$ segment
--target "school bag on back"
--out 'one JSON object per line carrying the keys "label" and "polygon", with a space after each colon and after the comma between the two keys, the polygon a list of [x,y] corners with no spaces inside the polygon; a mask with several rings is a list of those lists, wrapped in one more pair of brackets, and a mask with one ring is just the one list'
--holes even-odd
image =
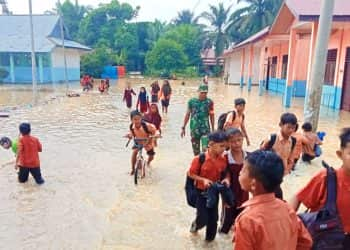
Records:
{"label": "school bag on back", "polygon": [[322,160],[323,165],[327,170],[326,184],[327,192],[326,204],[323,208],[316,212],[307,213],[303,213],[298,215],[311,235],[313,239],[313,245],[312,250],[343,250],[343,243],[345,236],[343,228],[337,209],[336,205],[337,191],[337,183],[336,174],[335,170]]}
{"label": "school bag on back", "polygon": [[[193,179],[188,176],[186,176],[185,191],[186,195],[186,199],[189,206],[196,208],[196,203],[198,195],[198,192]],[[200,153],[199,158],[200,168],[199,166],[199,171],[198,175],[200,174],[202,165],[205,161],[205,153]]]}
{"label": "school bag on back", "polygon": [[[268,143],[267,148],[265,148],[265,150],[270,151],[272,151],[272,149],[275,143],[277,138],[277,134],[271,134],[270,137],[270,139]],[[292,136],[291,137],[292,143],[291,150],[292,152],[296,144],[296,138]],[[263,141],[262,140],[261,145],[265,142]]]}
{"label": "school bag on back", "polygon": [[[232,112],[232,123],[236,118],[236,113],[233,109],[233,111],[231,111],[224,113],[220,115],[217,122],[217,126],[218,130],[224,130],[224,125],[226,121],[228,115]],[[243,113],[242,117],[243,121],[245,117]]]}

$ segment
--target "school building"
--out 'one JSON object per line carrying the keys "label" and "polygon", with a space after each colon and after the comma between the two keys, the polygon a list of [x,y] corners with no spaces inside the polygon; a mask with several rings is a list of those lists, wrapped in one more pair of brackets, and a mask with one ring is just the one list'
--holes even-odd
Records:
{"label": "school building", "polygon": [[[32,81],[31,56],[30,20],[28,15],[0,15],[0,68],[4,69],[10,74],[2,81],[10,83],[26,83]],[[34,40],[34,44],[37,69],[36,78],[39,83],[54,82],[65,81],[65,73],[64,60],[61,35],[60,20],[59,16],[53,15],[33,15]],[[67,76],[69,81],[78,81],[80,78],[80,56],[85,53],[91,50],[90,48],[74,41],[70,37],[64,26],[64,38],[67,67]]]}
{"label": "school building", "polygon": [[[228,75],[228,83],[234,84],[247,85],[250,91],[252,84],[258,84],[260,95],[264,90],[283,94],[283,105],[290,108],[292,97],[305,97],[307,92],[318,27],[318,22],[322,0],[286,0],[282,5],[280,10],[272,25],[264,29],[228,50],[224,54],[225,63],[224,67],[225,75]],[[329,41],[326,68],[322,93],[322,105],[335,109],[350,111],[350,0],[336,0],[333,15],[332,29]]]}

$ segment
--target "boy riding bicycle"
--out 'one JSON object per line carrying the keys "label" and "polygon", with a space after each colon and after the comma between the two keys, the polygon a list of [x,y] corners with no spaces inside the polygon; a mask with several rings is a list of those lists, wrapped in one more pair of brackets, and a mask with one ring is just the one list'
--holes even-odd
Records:
{"label": "boy riding bicycle", "polygon": [[[153,159],[155,154],[154,149],[154,138],[159,136],[159,132],[156,130],[155,126],[142,120],[142,115],[139,111],[135,110],[130,113],[131,123],[130,130],[127,136],[130,139],[135,138],[135,144],[132,148],[133,150],[131,159],[131,163],[132,169],[130,175],[134,175],[137,154],[139,150],[139,144],[142,144],[144,148],[148,155],[147,166],[149,166]],[[142,140],[144,139],[150,139],[148,140]]]}

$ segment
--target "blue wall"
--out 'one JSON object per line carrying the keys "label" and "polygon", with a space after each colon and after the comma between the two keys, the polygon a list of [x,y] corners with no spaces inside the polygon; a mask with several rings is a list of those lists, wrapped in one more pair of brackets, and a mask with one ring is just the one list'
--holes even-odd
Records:
{"label": "blue wall", "polygon": [[[64,67],[54,67],[56,68],[52,68],[51,71],[52,79],[51,77],[52,82],[56,82],[65,81],[65,71]],[[80,79],[80,69],[78,68],[67,68],[67,77],[69,81],[79,81]]]}
{"label": "blue wall", "polygon": [[268,89],[268,90],[279,93],[283,93],[282,94],[285,92],[286,80],[284,79],[271,78],[270,80],[269,78]]}
{"label": "blue wall", "polygon": [[331,108],[336,109],[340,109],[341,104],[342,88],[334,86],[326,85],[324,85],[322,91],[321,105]]}

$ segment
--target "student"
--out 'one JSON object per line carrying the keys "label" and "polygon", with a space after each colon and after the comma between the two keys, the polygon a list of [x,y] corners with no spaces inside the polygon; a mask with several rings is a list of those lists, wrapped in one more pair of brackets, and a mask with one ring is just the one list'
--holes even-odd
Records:
{"label": "student", "polygon": [[242,133],[239,129],[235,128],[231,128],[226,131],[230,147],[225,156],[227,161],[228,169],[230,175],[231,183],[230,187],[234,195],[235,199],[235,206],[228,207],[223,203],[222,209],[221,220],[221,224],[219,232],[227,234],[230,230],[236,218],[242,210],[240,208],[243,203],[248,200],[249,196],[248,192],[244,191],[241,187],[238,180],[239,174],[243,166],[244,159],[246,158],[247,154],[243,149],[243,140],[244,138]]}
{"label": "student", "polygon": [[12,151],[16,156],[17,154],[18,146],[18,142],[17,138],[16,140],[11,140],[10,138],[6,137],[2,137],[0,140],[0,145],[5,149],[10,149],[10,147]]}
{"label": "student", "polygon": [[208,151],[205,154],[205,161],[200,165],[200,160],[198,155],[192,161],[191,166],[188,172],[188,176],[196,182],[196,188],[198,189],[199,193],[196,204],[196,217],[191,226],[190,232],[194,233],[206,226],[206,241],[210,241],[214,240],[217,232],[218,208],[218,204],[217,202],[213,208],[207,208],[207,203],[206,190],[216,182],[220,182],[228,187],[230,184],[229,174],[225,171],[227,164],[223,155],[226,145],[227,136],[226,136],[225,132],[218,131],[208,135],[209,145]]}
{"label": "student", "polygon": [[233,241],[234,243],[234,249],[241,250],[303,250],[307,250],[311,249],[312,241],[311,237],[301,221],[291,207],[286,203],[275,197],[274,191],[282,182],[284,171],[283,161],[276,153],[267,151],[257,150],[248,155],[244,163],[244,167],[240,173],[239,182],[243,190],[251,193],[252,198],[243,204],[244,209],[235,221]]}
{"label": "student", "polygon": [[135,95],[136,97],[136,94],[132,88],[131,89],[131,84],[129,83],[127,83],[127,87],[125,88],[124,93],[123,101],[127,102],[126,103],[127,108],[129,108],[129,110],[132,106],[132,95]]}
{"label": "student", "polygon": [[[142,121],[142,115],[139,111],[135,110],[130,113],[131,123],[129,132],[126,136],[130,139],[134,138],[137,139],[146,139],[150,137],[150,136],[154,136],[158,135],[158,133],[154,125],[151,124],[146,122]],[[149,140],[144,142],[140,142],[143,146],[148,156],[147,165],[149,166],[152,161],[154,158],[155,153],[154,148],[154,140],[155,139],[151,138]],[[131,175],[133,175],[135,170],[136,158],[138,151],[137,147],[137,143],[135,143],[135,144],[132,149],[133,149],[131,160],[131,164],[132,168],[130,174]]]}
{"label": "student", "polygon": [[98,89],[100,93],[104,93],[107,89],[106,85],[105,80],[102,79],[98,88]]}
{"label": "student", "polygon": [[244,112],[246,103],[245,99],[241,98],[237,98],[234,102],[235,104],[235,108],[236,109],[231,112],[229,112],[226,118],[226,121],[224,125],[224,130],[226,130],[230,128],[236,128],[240,129],[243,133],[243,134],[246,139],[248,147],[250,145],[250,141],[245,127],[245,121],[244,123],[245,117]]}
{"label": "student", "polygon": [[[260,147],[261,150],[269,150],[275,152],[279,156],[280,156],[283,162],[284,170],[284,175],[289,174],[294,164],[293,157],[293,151],[296,143],[296,139],[291,136],[295,131],[297,124],[297,120],[296,116],[292,113],[285,113],[281,115],[280,120],[279,127],[280,125],[280,131],[276,134],[271,134],[269,138],[265,139],[262,143]],[[282,190],[279,186],[276,191],[276,197],[283,199],[283,194]]]}
{"label": "student", "polygon": [[[336,206],[346,235],[344,243],[344,249],[350,249],[350,215],[349,211],[350,205],[350,127],[343,129],[339,137],[340,141],[340,147],[336,152],[337,156],[342,162],[341,167],[336,169],[337,187],[336,186],[337,193]],[[326,191],[326,183],[327,171],[325,169],[320,171],[291,199],[290,204],[297,211],[301,203],[302,203],[313,212],[321,209],[325,205],[327,196]]]}
{"label": "student", "polygon": [[317,134],[312,132],[312,124],[308,122],[305,122],[302,126],[303,131],[302,150],[302,160],[309,163],[316,157],[315,152],[315,146],[317,145],[321,145],[322,143]]}
{"label": "student", "polygon": [[137,103],[136,105],[136,109],[137,109],[142,113],[146,113],[148,109],[149,105],[149,101],[147,93],[145,87],[141,87],[140,90],[138,97]]}
{"label": "student", "polygon": [[161,88],[160,94],[161,98],[162,110],[163,113],[167,113],[168,111],[168,107],[170,103],[170,98],[172,93],[172,89],[168,80],[164,80],[163,84]]}
{"label": "student", "polygon": [[162,118],[159,112],[158,106],[157,103],[151,103],[149,110],[144,116],[143,119],[148,122],[154,125],[159,132],[161,133],[161,126]]}
{"label": "student", "polygon": [[154,82],[151,85],[151,102],[154,103],[158,103],[158,96],[160,91],[160,87],[158,81],[158,80]]}
{"label": "student", "polygon": [[37,138],[30,135],[31,127],[29,123],[23,123],[19,125],[19,129],[21,136],[19,140],[18,147],[18,153],[16,159],[16,169],[19,168],[18,179],[20,183],[24,183],[28,180],[29,172],[31,173],[37,184],[43,184],[44,180],[41,175],[41,172],[39,156],[39,152],[42,152],[42,146],[40,142]]}

